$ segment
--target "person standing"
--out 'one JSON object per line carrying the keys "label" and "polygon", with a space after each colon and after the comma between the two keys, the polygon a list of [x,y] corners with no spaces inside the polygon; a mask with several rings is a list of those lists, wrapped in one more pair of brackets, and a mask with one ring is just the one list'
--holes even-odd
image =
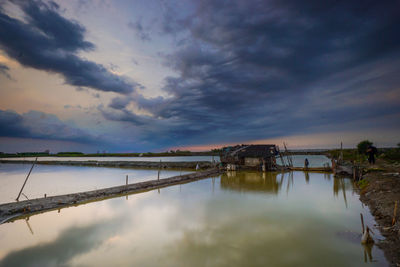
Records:
{"label": "person standing", "polygon": [[377,153],[377,148],[374,146],[370,145],[367,150],[366,153],[368,156],[368,160],[371,165],[375,164],[375,156]]}

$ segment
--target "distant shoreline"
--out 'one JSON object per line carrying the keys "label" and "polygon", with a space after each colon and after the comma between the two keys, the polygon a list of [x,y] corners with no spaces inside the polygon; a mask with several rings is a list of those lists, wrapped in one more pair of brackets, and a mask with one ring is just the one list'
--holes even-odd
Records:
{"label": "distant shoreline", "polygon": [[[202,152],[182,151],[178,151],[171,152],[156,152],[134,153],[93,153],[71,152],[60,152],[56,154],[52,154],[45,152],[32,152],[10,153],[6,153],[0,152],[0,158],[14,158],[37,157],[86,157],[90,158],[93,157],[144,157],[142,158],[151,157],[169,157],[204,156],[219,156],[219,150],[207,151]],[[288,151],[290,155],[324,155],[330,157],[338,157],[341,150],[339,149],[293,149]],[[351,155],[355,154],[358,150],[355,148],[343,148],[343,153]],[[382,147],[377,149],[382,153],[396,149],[391,147]]]}
{"label": "distant shoreline", "polygon": [[169,157],[204,156],[219,156],[219,153],[205,152],[191,152],[189,153],[111,153],[91,154],[77,153],[71,154],[73,153],[45,154],[22,153],[18,154],[0,154],[0,158],[14,158],[37,157],[72,157],[70,158],[79,157],[89,157],[87,158],[96,157],[144,157],[142,158],[151,157]]}

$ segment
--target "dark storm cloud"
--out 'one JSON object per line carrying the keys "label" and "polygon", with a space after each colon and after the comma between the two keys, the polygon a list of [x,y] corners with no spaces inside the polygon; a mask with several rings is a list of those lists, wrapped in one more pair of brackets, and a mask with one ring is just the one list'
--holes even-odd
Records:
{"label": "dark storm cloud", "polygon": [[3,75],[9,79],[12,79],[9,73],[9,69],[10,70],[8,66],[1,63],[0,64],[0,75]]}
{"label": "dark storm cloud", "polygon": [[[163,27],[167,34],[188,33],[183,40],[178,40],[177,50],[165,58],[166,65],[176,71],[177,76],[166,78],[164,90],[172,97],[146,107],[155,117],[174,122],[169,126],[155,127],[160,139],[169,134],[173,143],[189,143],[195,140],[199,143],[236,141],[322,131],[328,126],[334,126],[336,130],[349,130],[345,124],[352,123],[355,131],[361,124],[367,131],[384,116],[391,115],[398,120],[400,111],[395,99],[400,99],[395,90],[399,85],[400,70],[397,66],[400,58],[400,37],[397,28],[400,23],[400,3],[395,1],[225,1],[204,0],[195,3],[195,12],[184,17],[171,13],[164,16],[165,20]],[[355,75],[342,75],[343,80],[332,80],[337,74],[355,73]],[[371,80],[366,73],[378,69],[378,73]],[[388,120],[380,123],[389,128],[396,122]],[[369,120],[370,125],[365,125],[364,120]],[[356,82],[363,81],[363,87]],[[350,96],[356,101],[348,101]],[[144,108],[140,101],[135,102]],[[382,95],[375,97],[377,91]],[[374,89],[368,88],[374,83]],[[364,69],[357,73],[356,69]]]}
{"label": "dark storm cloud", "polygon": [[124,109],[130,102],[130,98],[126,97],[122,98],[123,97],[115,97],[117,98],[113,98],[111,104],[110,102],[109,107],[116,109]]}
{"label": "dark storm cloud", "polygon": [[54,115],[36,111],[31,111],[22,115],[10,110],[0,110],[0,137],[12,137],[31,138],[57,140],[70,141],[85,143],[99,142],[98,138],[89,134],[83,130],[69,125],[59,119]]}
{"label": "dark storm cloud", "polygon": [[24,13],[24,21],[11,17],[5,13],[5,9],[0,9],[0,48],[10,57],[16,60],[22,65],[50,72],[61,74],[65,79],[66,83],[76,86],[83,86],[102,91],[110,91],[125,94],[132,92],[138,84],[129,82],[123,77],[111,73],[104,66],[82,58],[77,55],[80,51],[89,51],[94,49],[94,44],[84,40],[85,29],[79,23],[67,19],[60,15],[58,5],[51,2],[47,4],[41,1],[12,1],[18,5]]}
{"label": "dark storm cloud", "polygon": [[143,41],[151,41],[150,35],[149,34],[144,27],[141,21],[139,20],[135,21],[137,22],[130,22],[128,23],[128,27],[135,33],[137,37],[141,39]]}

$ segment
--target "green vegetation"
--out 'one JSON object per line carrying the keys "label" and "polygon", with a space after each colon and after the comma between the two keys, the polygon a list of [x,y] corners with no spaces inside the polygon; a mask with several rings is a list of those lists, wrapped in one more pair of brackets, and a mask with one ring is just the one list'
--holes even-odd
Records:
{"label": "green vegetation", "polygon": [[[344,149],[342,150],[343,154],[343,160],[348,161],[362,162],[366,160],[367,158],[365,154],[359,154],[357,149]],[[339,158],[341,151],[340,149],[335,149],[337,150],[331,150],[328,152],[332,158]]]}
{"label": "green vegetation", "polygon": [[357,149],[359,154],[365,154],[367,151],[368,147],[373,145],[373,143],[372,142],[368,140],[363,140],[365,141],[361,141],[357,146]]}
{"label": "green vegetation", "polygon": [[400,161],[400,143],[399,143],[397,148],[385,149],[383,150],[381,155],[379,156],[382,158],[389,161]]}
{"label": "green vegetation", "polygon": [[357,183],[359,188],[362,190],[368,186],[369,184],[369,182],[365,179],[361,179],[363,180],[358,181],[358,183]]}
{"label": "green vegetation", "polygon": [[[343,160],[348,161],[352,161],[362,163],[367,161],[367,156],[365,152],[368,146],[374,144],[366,139],[358,144],[356,149],[342,149],[343,156]],[[396,162],[400,161],[400,143],[394,148],[379,148],[377,157],[385,160],[391,162]],[[333,158],[339,158],[341,151],[340,149],[337,149],[328,151],[329,156]],[[360,153],[361,150],[364,153]],[[372,168],[371,171],[375,171]]]}
{"label": "green vegetation", "polygon": [[58,153],[54,156],[61,157],[75,157],[84,156],[85,154],[81,152],[60,152]]}

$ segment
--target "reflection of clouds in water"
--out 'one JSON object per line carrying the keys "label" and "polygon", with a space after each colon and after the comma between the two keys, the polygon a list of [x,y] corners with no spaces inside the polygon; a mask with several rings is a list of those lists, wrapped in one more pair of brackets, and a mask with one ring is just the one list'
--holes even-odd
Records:
{"label": "reflection of clouds in water", "polygon": [[[9,253],[1,262],[1,266],[26,266],[26,262],[34,263],[38,266],[63,265],[84,266],[195,266],[216,265],[220,266],[237,265],[249,266],[282,265],[309,265],[322,266],[328,260],[337,266],[344,265],[353,266],[355,250],[362,252],[352,244],[345,243],[334,234],[342,229],[343,222],[351,229],[359,226],[359,217],[352,219],[358,210],[351,206],[351,212],[343,212],[343,203],[332,202],[333,198],[332,192],[333,180],[327,180],[320,174],[310,173],[310,183],[306,184],[304,172],[293,172],[294,185],[287,197],[285,191],[289,176],[283,176],[283,188],[276,194],[260,191],[239,192],[235,190],[227,190],[217,187],[215,194],[210,194],[212,178],[182,185],[182,191],[176,186],[161,189],[161,195],[154,191],[129,196],[128,202],[123,197],[63,210],[59,216],[55,212],[31,217],[35,234],[56,228],[61,234],[49,242],[43,241],[43,235],[38,236],[42,241],[42,245],[33,246]],[[253,185],[258,184],[259,177],[250,174],[250,178],[245,180]],[[277,183],[281,181],[281,173],[276,178]],[[48,221],[45,227],[38,222]],[[68,246],[64,255],[63,245]],[[79,229],[88,229],[86,233],[78,234],[85,231]],[[260,174],[261,179],[269,179]],[[80,251],[68,247],[78,247]],[[42,254],[41,258],[33,254]],[[38,220],[34,217],[47,218]],[[67,234],[72,235],[68,240]],[[352,199],[358,197],[348,196]]]}
{"label": "reflection of clouds in water", "polygon": [[115,229],[115,224],[109,221],[82,227],[72,227],[62,232],[54,241],[41,244],[15,251],[8,254],[0,261],[0,266],[5,266],[9,267],[34,266],[42,267],[49,266],[67,266],[70,259],[80,254],[83,254],[97,247],[102,243],[104,238],[108,238]]}
{"label": "reflection of clouds in water", "polygon": [[[181,238],[168,247],[165,253],[165,266],[293,266],[309,266],[311,262],[316,266],[323,266],[328,260],[335,266],[352,263],[350,259],[348,261],[335,257],[338,246],[329,242],[335,242],[326,227],[334,227],[318,216],[298,213],[282,212],[269,213],[270,209],[260,201],[252,202],[253,208],[248,207],[249,203],[243,203],[239,200],[230,199],[236,213],[220,207],[226,204],[220,203],[210,206],[202,220],[201,227],[184,230]],[[224,216],[228,212],[230,216]],[[347,247],[342,245],[342,249]],[[317,251],[324,253],[315,253]]]}

